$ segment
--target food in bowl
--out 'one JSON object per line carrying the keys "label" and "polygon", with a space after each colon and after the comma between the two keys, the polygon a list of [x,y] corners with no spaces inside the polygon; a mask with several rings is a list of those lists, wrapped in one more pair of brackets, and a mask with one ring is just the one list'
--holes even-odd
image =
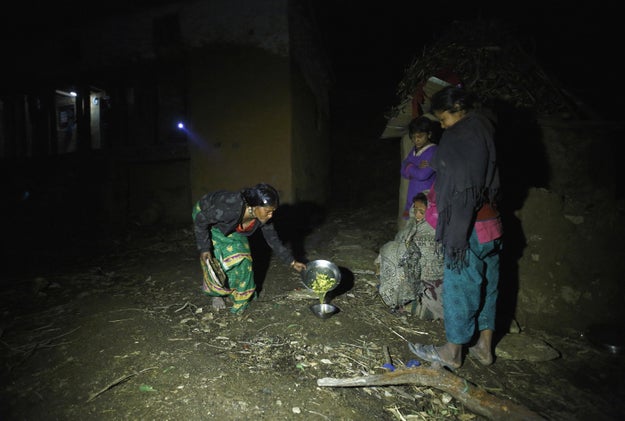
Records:
{"label": "food in bowl", "polygon": [[312,290],[317,293],[324,293],[329,291],[335,287],[337,283],[336,278],[331,277],[326,274],[318,272],[316,275],[311,285]]}
{"label": "food in bowl", "polygon": [[316,292],[313,288],[313,283],[317,283],[319,288],[329,287],[328,291],[338,286],[341,280],[341,273],[338,267],[333,263],[327,260],[315,260],[307,263],[306,268],[302,276],[302,283],[308,288]]}

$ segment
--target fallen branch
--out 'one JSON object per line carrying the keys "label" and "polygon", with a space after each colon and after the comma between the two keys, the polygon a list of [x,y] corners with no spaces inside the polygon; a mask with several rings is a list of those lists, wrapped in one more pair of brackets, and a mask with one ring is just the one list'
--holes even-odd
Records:
{"label": "fallen branch", "polygon": [[544,420],[546,419],[525,407],[508,400],[493,395],[462,378],[440,368],[433,368],[419,367],[411,369],[404,369],[377,375],[371,375],[362,377],[341,379],[329,378],[322,378],[317,380],[317,386],[342,387],[383,386],[388,385],[413,384],[432,387],[448,393],[470,410],[489,419],[496,420],[505,419],[509,421],[520,420],[518,421]]}
{"label": "fallen branch", "polygon": [[155,369],[158,367],[149,367],[137,372],[122,376],[114,380],[102,389],[96,393],[92,393],[89,398],[86,402],[90,402],[91,401],[103,393],[111,389],[116,386],[121,384],[129,380],[129,379],[146,371]]}
{"label": "fallen branch", "polygon": [[[38,350],[45,348],[50,348],[56,346],[60,346],[66,344],[65,342],[63,343],[52,344],[52,342],[56,340],[69,335],[79,329],[81,327],[78,327],[70,331],[56,336],[52,338],[46,340],[42,342],[37,343],[33,345],[29,345],[30,349],[26,351],[19,351],[24,353],[25,355],[15,364],[9,367],[9,371],[13,370],[16,367],[23,363]],[[16,348],[11,350],[18,351]]]}

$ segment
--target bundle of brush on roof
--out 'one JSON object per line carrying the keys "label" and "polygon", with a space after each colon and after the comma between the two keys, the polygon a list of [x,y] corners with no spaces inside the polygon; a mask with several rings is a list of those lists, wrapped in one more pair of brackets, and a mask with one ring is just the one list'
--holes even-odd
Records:
{"label": "bundle of brush on roof", "polygon": [[478,19],[473,21],[456,21],[450,24],[431,45],[427,46],[405,71],[404,77],[398,86],[397,93],[401,105],[393,108],[387,115],[389,119],[397,116],[406,102],[421,88],[428,79],[442,71],[455,74],[462,82],[463,86],[474,93],[485,103],[496,101],[507,103],[510,107],[531,109],[538,115],[557,115],[567,117],[578,117],[579,110],[575,102],[566,91],[562,89],[558,82],[547,74],[532,54],[532,40],[519,35],[514,28],[498,20],[486,20]]}

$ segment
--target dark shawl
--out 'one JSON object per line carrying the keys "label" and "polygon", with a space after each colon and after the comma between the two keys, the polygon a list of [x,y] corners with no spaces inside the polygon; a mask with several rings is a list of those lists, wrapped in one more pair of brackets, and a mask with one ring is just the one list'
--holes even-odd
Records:
{"label": "dark shawl", "polygon": [[494,126],[487,118],[477,112],[471,111],[462,119],[444,131],[431,165],[436,171],[436,180],[435,185],[437,210],[439,215],[436,230],[436,241],[442,244],[448,266],[457,269],[465,264],[464,257],[475,221],[477,212],[485,201],[494,202],[500,186],[494,139]]}

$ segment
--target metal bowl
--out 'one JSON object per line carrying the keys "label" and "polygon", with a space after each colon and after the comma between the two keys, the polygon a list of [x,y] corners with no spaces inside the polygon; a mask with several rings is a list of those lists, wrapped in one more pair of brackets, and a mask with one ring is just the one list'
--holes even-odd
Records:
{"label": "metal bowl", "polygon": [[324,319],[329,318],[340,311],[340,309],[334,305],[325,303],[324,304],[318,303],[311,306],[310,308],[313,314],[318,317]]}
{"label": "metal bowl", "polygon": [[337,265],[327,260],[323,260],[319,259],[306,263],[306,269],[303,273],[302,277],[302,281],[305,287],[312,290],[312,284],[320,273],[326,275],[330,278],[334,278],[336,282],[328,291],[335,289],[341,283],[341,272]]}

